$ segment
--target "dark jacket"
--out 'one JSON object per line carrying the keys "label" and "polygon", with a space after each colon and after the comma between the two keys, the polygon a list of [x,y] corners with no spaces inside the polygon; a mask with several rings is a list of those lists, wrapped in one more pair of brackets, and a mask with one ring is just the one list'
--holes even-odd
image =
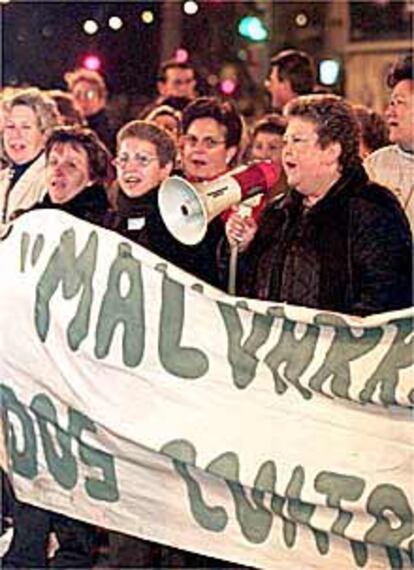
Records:
{"label": "dark jacket", "polygon": [[258,231],[247,252],[240,257],[237,294],[250,297],[358,315],[364,315],[408,307],[412,302],[412,237],[407,220],[398,202],[389,190],[369,181],[361,166],[344,176],[330,189],[326,196],[310,208],[304,208],[302,195],[294,191],[271,205],[264,211]]}
{"label": "dark jacket", "polygon": [[114,130],[111,126],[107,113],[105,109],[101,109],[101,110],[94,114],[86,117],[88,127],[96,132],[100,139],[113,154],[115,147],[115,134]]}
{"label": "dark jacket", "polygon": [[117,210],[108,226],[120,233],[129,239],[145,247],[154,253],[210,284],[217,286],[218,282],[215,254],[219,238],[223,235],[221,221],[210,224],[205,238],[199,244],[192,246],[182,244],[173,237],[165,226],[158,209],[158,188],[155,188],[143,196],[135,198],[130,198],[120,191],[118,195]]}
{"label": "dark jacket", "polygon": [[100,225],[104,225],[105,218],[109,205],[107,195],[103,185],[96,184],[87,187],[71,200],[61,204],[56,204],[52,202],[48,193],[41,203],[36,206],[36,208],[51,208],[61,210],[86,221]]}

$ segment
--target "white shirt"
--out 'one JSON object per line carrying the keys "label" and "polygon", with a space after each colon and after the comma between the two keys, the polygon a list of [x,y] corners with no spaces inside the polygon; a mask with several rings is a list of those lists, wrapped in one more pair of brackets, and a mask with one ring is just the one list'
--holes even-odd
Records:
{"label": "white shirt", "polygon": [[414,234],[414,154],[403,150],[397,145],[391,145],[386,147],[379,149],[368,156],[364,163],[365,168],[370,179],[390,189],[396,196],[400,202],[409,220],[411,228]]}

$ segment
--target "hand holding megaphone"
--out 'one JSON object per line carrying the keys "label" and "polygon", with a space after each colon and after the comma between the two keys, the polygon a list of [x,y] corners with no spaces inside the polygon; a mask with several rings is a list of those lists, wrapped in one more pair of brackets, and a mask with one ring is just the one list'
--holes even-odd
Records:
{"label": "hand holding megaphone", "polygon": [[228,217],[225,226],[225,231],[230,247],[237,246],[239,252],[243,252],[249,245],[257,232],[258,226],[256,219],[252,214],[252,208],[248,207],[244,209],[243,204],[239,207],[235,207]]}
{"label": "hand holding megaphone", "polygon": [[219,214],[230,207],[258,194],[267,192],[277,181],[281,173],[270,160],[239,167],[212,181],[193,184],[178,176],[173,176],[165,180],[161,185],[158,197],[160,213],[167,228],[176,239],[187,245],[193,245],[199,243],[205,236],[209,222]]}

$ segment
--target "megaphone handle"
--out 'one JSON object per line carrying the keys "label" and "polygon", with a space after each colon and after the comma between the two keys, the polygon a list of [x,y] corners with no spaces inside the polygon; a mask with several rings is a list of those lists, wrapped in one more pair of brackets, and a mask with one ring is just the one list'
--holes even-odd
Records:
{"label": "megaphone handle", "polygon": [[238,250],[238,244],[233,244],[230,249],[229,271],[228,282],[228,293],[232,295],[236,295],[236,280],[237,272]]}

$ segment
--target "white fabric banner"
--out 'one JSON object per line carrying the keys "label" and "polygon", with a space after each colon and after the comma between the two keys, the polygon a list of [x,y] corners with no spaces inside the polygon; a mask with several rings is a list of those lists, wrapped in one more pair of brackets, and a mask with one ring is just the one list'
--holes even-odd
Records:
{"label": "white fabric banner", "polygon": [[7,238],[0,242],[2,277],[0,281],[0,378],[4,440],[0,452],[19,499],[118,531],[259,568],[282,569],[410,568],[413,547],[414,445],[412,406],[414,401],[412,309],[362,318],[228,296],[210,287],[118,235],[56,211],[35,211],[19,218]]}

